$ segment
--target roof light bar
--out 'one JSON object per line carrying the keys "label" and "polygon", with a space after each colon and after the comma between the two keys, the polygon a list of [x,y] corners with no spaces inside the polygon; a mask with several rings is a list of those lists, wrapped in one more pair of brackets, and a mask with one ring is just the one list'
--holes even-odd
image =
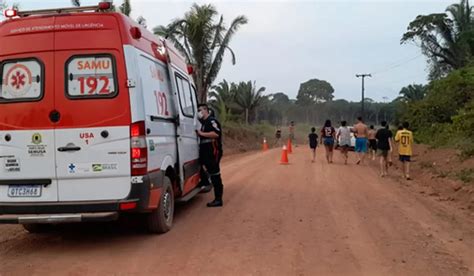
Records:
{"label": "roof light bar", "polygon": [[93,6],[71,7],[67,8],[47,9],[40,10],[20,11],[16,11],[16,15],[21,17],[25,17],[33,15],[59,14],[66,13],[80,12],[91,11],[102,11],[102,12],[110,10],[112,6],[110,2],[106,2],[105,1],[101,2],[97,5]]}

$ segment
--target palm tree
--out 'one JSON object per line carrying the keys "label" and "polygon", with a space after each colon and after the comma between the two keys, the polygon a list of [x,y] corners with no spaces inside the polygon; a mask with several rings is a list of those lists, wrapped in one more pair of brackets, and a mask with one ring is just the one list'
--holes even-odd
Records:
{"label": "palm tree", "polygon": [[262,102],[264,98],[263,93],[266,89],[265,87],[261,87],[257,89],[255,81],[253,82],[249,81],[247,82],[243,82],[239,83],[237,90],[236,102],[241,109],[245,112],[245,120],[246,124],[250,124],[250,116],[255,114],[257,108]]}
{"label": "palm tree", "polygon": [[420,15],[408,25],[408,30],[402,37],[401,43],[405,43],[409,41],[419,42],[421,50],[428,58],[430,66],[430,79],[436,79],[444,76],[454,69],[458,69],[465,66],[471,61],[474,54],[474,26],[473,9],[469,4],[469,0],[462,0],[457,4],[450,5],[447,9],[445,13],[438,13],[427,15]]}
{"label": "palm tree", "polygon": [[232,38],[240,27],[248,22],[246,16],[239,16],[234,19],[228,29],[224,24],[223,15],[216,24],[215,19],[218,14],[214,6],[193,4],[190,11],[185,14],[184,18],[180,19],[176,19],[166,26],[159,26],[154,28],[155,34],[164,36],[170,40],[175,46],[186,58],[188,63],[193,66],[193,78],[197,88],[198,98],[201,103],[207,101],[207,94],[209,89],[216,78],[221,67],[224,55],[227,49],[232,57],[232,63],[235,64],[235,55],[229,45]]}
{"label": "palm tree", "polygon": [[446,12],[450,14],[453,20],[454,25],[456,29],[457,33],[461,33],[471,31],[473,28],[473,17],[472,19],[473,11],[473,7],[470,6],[468,0],[461,0],[461,2],[456,4],[451,5],[446,8]]}
{"label": "palm tree", "polygon": [[236,107],[236,103],[235,103],[237,88],[234,83],[229,84],[225,79],[216,86],[213,86],[211,91],[209,93],[209,103],[211,107],[219,114],[220,123],[225,124],[232,116],[233,111]]}
{"label": "palm tree", "polygon": [[399,99],[406,103],[410,103],[422,100],[425,97],[426,93],[426,86],[425,86],[418,84],[412,84],[414,85],[409,85],[405,87],[403,87],[399,93],[400,96]]}
{"label": "palm tree", "polygon": [[130,0],[124,0],[122,4],[119,7],[120,12],[129,17],[130,17],[131,12],[132,10]]}

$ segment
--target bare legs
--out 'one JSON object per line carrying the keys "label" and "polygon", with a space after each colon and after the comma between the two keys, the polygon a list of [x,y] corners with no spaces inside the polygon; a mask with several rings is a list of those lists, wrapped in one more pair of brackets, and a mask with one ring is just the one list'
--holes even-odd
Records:
{"label": "bare legs", "polygon": [[384,177],[388,175],[388,164],[387,157],[385,156],[380,156],[380,167],[381,177]]}
{"label": "bare legs", "polygon": [[343,157],[344,161],[344,164],[347,165],[348,163],[348,148],[344,146],[344,147],[341,148],[341,153]]}
{"label": "bare legs", "polygon": [[404,162],[403,164],[404,170],[404,174],[406,179],[408,180],[412,179],[410,177],[410,162]]}
{"label": "bare legs", "polygon": [[333,145],[325,145],[326,154],[326,158],[328,163],[333,163]]}

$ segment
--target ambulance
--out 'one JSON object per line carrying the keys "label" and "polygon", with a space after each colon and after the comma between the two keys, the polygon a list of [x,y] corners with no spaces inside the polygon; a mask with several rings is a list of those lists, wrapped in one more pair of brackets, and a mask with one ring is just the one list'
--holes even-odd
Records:
{"label": "ambulance", "polygon": [[5,10],[6,19],[0,26],[0,223],[21,224],[30,232],[43,232],[53,224],[116,220],[123,213],[145,214],[144,225],[151,233],[164,233],[172,228],[175,203],[187,201],[199,193],[200,169],[198,158],[198,138],[195,131],[198,127],[196,90],[191,77],[192,68],[168,41],[154,35],[122,14],[110,11],[111,3],[102,2],[95,6],[29,11]]}

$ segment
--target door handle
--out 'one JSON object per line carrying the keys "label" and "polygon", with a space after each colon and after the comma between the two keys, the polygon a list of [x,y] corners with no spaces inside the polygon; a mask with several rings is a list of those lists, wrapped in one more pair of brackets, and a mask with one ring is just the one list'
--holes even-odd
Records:
{"label": "door handle", "polygon": [[81,147],[76,146],[72,147],[69,147],[65,146],[67,147],[62,147],[58,148],[59,153],[60,152],[64,152],[77,151],[81,150]]}

